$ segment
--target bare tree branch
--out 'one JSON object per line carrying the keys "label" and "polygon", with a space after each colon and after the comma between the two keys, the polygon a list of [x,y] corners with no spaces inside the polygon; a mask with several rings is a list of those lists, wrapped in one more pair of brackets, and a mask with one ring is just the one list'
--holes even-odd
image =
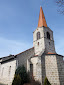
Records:
{"label": "bare tree branch", "polygon": [[56,2],[59,7],[58,13],[59,12],[61,12],[59,13],[64,14],[64,0],[56,0]]}

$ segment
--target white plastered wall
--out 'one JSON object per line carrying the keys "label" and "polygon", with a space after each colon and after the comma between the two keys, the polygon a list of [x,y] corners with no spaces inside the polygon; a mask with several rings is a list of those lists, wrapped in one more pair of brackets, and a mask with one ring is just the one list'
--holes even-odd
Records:
{"label": "white plastered wall", "polygon": [[[16,60],[12,60],[12,61],[7,62],[0,65],[0,83],[11,85],[12,81],[13,80],[16,68]],[[11,69],[9,74],[9,69],[11,65]]]}

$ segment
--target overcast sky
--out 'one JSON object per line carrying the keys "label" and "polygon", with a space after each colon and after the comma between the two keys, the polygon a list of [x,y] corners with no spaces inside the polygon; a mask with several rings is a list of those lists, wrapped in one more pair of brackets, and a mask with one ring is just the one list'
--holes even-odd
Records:
{"label": "overcast sky", "polygon": [[15,54],[14,55],[19,53],[29,48],[33,47],[33,31],[37,28],[39,15],[40,7],[41,5],[42,7],[44,12],[48,27],[52,30],[53,30],[54,34],[54,38],[56,51],[58,54],[64,55],[64,15],[62,15],[57,12],[58,8],[55,2],[55,0],[0,0],[0,57],[9,56],[7,55],[13,54],[11,55]]}

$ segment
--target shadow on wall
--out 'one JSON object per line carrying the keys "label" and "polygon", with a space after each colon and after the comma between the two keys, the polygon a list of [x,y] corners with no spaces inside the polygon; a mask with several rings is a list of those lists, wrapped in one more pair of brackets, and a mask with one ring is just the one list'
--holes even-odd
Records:
{"label": "shadow on wall", "polygon": [[60,85],[64,85],[64,61],[62,56],[56,56],[57,64],[58,71],[59,77]]}
{"label": "shadow on wall", "polygon": [[34,79],[31,83],[23,84],[26,85],[41,85],[41,83],[37,81],[34,81]]}
{"label": "shadow on wall", "polygon": [[45,63],[45,54],[42,54],[41,59],[42,64],[41,62],[42,66],[41,64],[42,67],[42,84],[44,84],[44,82],[46,75]]}
{"label": "shadow on wall", "polygon": [[7,85],[5,84],[1,84],[0,82],[0,85]]}

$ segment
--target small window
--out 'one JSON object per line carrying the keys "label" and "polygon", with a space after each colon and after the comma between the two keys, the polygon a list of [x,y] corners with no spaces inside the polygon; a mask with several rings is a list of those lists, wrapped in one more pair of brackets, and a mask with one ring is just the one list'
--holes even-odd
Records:
{"label": "small window", "polygon": [[40,39],[40,32],[37,32],[37,40]]}
{"label": "small window", "polygon": [[38,44],[39,46],[39,41]]}
{"label": "small window", "polygon": [[4,66],[2,69],[2,75],[3,77],[4,70]]}
{"label": "small window", "polygon": [[33,76],[33,64],[30,64],[30,75]]}
{"label": "small window", "polygon": [[11,65],[9,68],[9,76],[11,72]]}
{"label": "small window", "polygon": [[45,34],[44,32],[44,36],[45,38]]}
{"label": "small window", "polygon": [[49,44],[50,46],[50,41]]}
{"label": "small window", "polygon": [[51,33],[47,32],[47,38],[50,39],[50,34]]}

